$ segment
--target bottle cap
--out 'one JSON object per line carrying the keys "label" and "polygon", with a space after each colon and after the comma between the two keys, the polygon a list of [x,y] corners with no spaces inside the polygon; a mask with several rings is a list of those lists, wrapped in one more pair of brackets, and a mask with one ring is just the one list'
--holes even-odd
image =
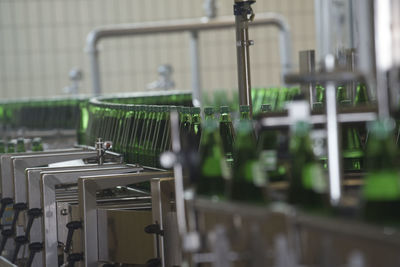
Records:
{"label": "bottle cap", "polygon": [[250,112],[250,106],[246,105],[240,105],[239,109],[241,113],[246,112]]}
{"label": "bottle cap", "polygon": [[212,115],[214,112],[214,108],[212,107],[205,107],[204,110],[205,115]]}
{"label": "bottle cap", "polygon": [[268,112],[272,110],[272,109],[270,104],[262,104],[261,107],[261,112]]}
{"label": "bottle cap", "polygon": [[191,111],[191,114],[200,114],[201,110],[200,107],[192,107],[190,111]]}
{"label": "bottle cap", "polygon": [[230,111],[229,107],[227,106],[222,106],[220,107],[220,111],[221,115],[223,113],[229,113]]}

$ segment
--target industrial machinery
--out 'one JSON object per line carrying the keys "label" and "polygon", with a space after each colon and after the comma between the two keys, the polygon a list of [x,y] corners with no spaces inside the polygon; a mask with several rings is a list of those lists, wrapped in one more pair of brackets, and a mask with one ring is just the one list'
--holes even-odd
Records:
{"label": "industrial machinery", "polygon": [[[318,29],[318,60],[314,51],[301,51],[299,55],[299,73],[293,73],[289,24],[280,14],[255,14],[252,8],[256,0],[234,0],[233,16],[166,22],[129,24],[98,27],[87,36],[87,48],[91,61],[94,97],[0,102],[1,134],[10,138],[9,143],[0,142],[1,191],[0,219],[1,223],[0,266],[167,266],[273,266],[280,267],[321,266],[369,267],[374,266],[399,266],[400,220],[397,210],[400,206],[399,141],[399,91],[397,37],[400,30],[397,19],[400,9],[398,0],[369,0],[363,1],[317,0],[315,6]],[[189,31],[191,39],[192,92],[169,90],[101,97],[98,42],[103,38]],[[215,107],[205,107],[201,98],[198,56],[198,36],[201,31],[235,27],[238,71],[238,99],[216,111]],[[251,26],[271,25],[279,29],[282,78],[285,84],[300,86],[252,90],[250,68]]]}

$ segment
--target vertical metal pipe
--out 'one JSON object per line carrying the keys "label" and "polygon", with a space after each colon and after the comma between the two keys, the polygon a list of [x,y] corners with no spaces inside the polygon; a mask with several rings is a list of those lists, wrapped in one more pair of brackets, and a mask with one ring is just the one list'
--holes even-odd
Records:
{"label": "vertical metal pipe", "polygon": [[[299,54],[299,64],[300,62],[299,69],[300,73],[308,73],[315,72],[315,51],[313,50],[306,50],[304,51],[300,51]],[[305,95],[306,99],[309,99],[311,109],[315,101],[314,91],[315,85],[316,84],[310,83],[306,84],[302,84],[301,86],[301,90]]]}
{"label": "vertical metal pipe", "polygon": [[[235,19],[236,25],[236,35],[237,57],[238,80],[239,100],[239,105],[248,105],[252,108],[251,95],[251,88],[250,65],[250,61],[249,46],[251,45],[252,41],[249,40],[248,31],[248,20],[244,16],[240,15],[236,15]],[[250,112],[252,109],[250,107]]]}
{"label": "vertical metal pipe", "polygon": [[[341,197],[341,164],[340,151],[339,132],[339,128],[337,116],[336,85],[332,82],[328,82],[326,85],[326,111],[327,121],[328,149],[329,186],[330,190],[330,200],[332,205],[335,206],[339,204]],[[325,62],[325,66],[327,71],[333,71],[335,59],[333,55],[327,55]]]}
{"label": "vertical metal pipe", "polygon": [[102,94],[101,85],[100,77],[101,79],[100,72],[100,67],[98,58],[98,54],[99,54],[97,49],[95,49],[90,51],[89,52],[90,57],[90,61],[92,76],[92,80],[93,92],[94,96],[98,96]]}
{"label": "vertical metal pipe", "polygon": [[389,103],[388,86],[386,73],[392,66],[393,62],[392,45],[392,35],[391,28],[392,30],[391,17],[391,0],[374,0],[374,7],[375,41],[376,72],[377,94],[379,118],[389,117],[390,113]]}
{"label": "vertical metal pipe", "polygon": [[191,64],[192,86],[192,97],[193,105],[196,107],[201,107],[201,82],[200,75],[201,77],[200,69],[200,65],[199,48],[198,44],[199,40],[199,36],[198,31],[191,31],[190,36],[190,52]]}

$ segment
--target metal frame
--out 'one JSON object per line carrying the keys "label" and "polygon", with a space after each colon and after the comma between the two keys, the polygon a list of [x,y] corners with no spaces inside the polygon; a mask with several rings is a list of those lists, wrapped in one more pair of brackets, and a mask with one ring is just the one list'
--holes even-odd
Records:
{"label": "metal frame", "polygon": [[9,192],[13,191],[12,187],[11,182],[8,177],[12,177],[12,161],[11,157],[20,156],[39,155],[43,155],[51,153],[53,154],[56,153],[62,153],[79,152],[83,152],[84,150],[80,148],[74,148],[72,149],[64,149],[47,151],[39,152],[29,152],[15,153],[11,153],[5,154],[0,156],[1,176],[2,177],[6,177],[1,179],[1,185],[2,193],[4,189],[5,190]]}
{"label": "metal frame", "polygon": [[[98,44],[102,39],[106,38],[128,36],[135,36],[153,34],[161,34],[181,32],[189,31],[191,34],[190,48],[191,54],[193,104],[200,107],[201,99],[201,86],[198,41],[198,32],[203,31],[231,28],[235,28],[235,19],[231,16],[225,16],[216,18],[211,20],[206,18],[194,19],[189,19],[174,21],[151,22],[145,23],[126,24],[103,26],[92,30],[88,35],[86,41],[87,51],[89,54],[92,74],[93,92],[94,95],[100,95],[102,92],[101,88]],[[279,30],[280,54],[282,73],[282,82],[284,76],[289,72],[292,67],[291,46],[291,41],[289,25],[284,17],[279,14],[273,13],[257,14],[256,18],[249,26],[274,26]]]}
{"label": "metal frame", "polygon": [[155,178],[164,178],[173,177],[173,173],[169,171],[167,172],[154,172],[130,174],[109,175],[87,176],[83,176],[78,179],[78,185],[81,220],[83,223],[83,234],[82,234],[84,254],[84,266],[89,267],[97,267],[98,263],[98,237],[97,214],[96,191],[113,187],[120,186],[150,181]]}
{"label": "metal frame", "polygon": [[[99,165],[95,164],[89,165],[76,166],[62,167],[58,167],[28,168],[26,171],[26,185],[28,188],[28,193],[25,199],[21,198],[19,202],[27,202],[28,206],[28,209],[37,208],[42,208],[41,204],[40,183],[41,174],[46,172],[55,171],[81,170],[97,168],[116,167],[121,167],[124,165],[112,164],[107,164],[100,167]],[[40,242],[43,240],[42,233],[42,223],[37,219],[33,221],[29,237],[30,243],[36,242]],[[42,252],[38,252],[40,256],[36,256],[31,266],[35,266],[39,267],[44,265],[41,259],[43,257]]]}
{"label": "metal frame", "polygon": [[[58,242],[57,235],[57,223],[56,212],[57,208],[56,203],[56,185],[69,184],[76,184],[80,176],[93,174],[97,172],[106,175],[116,175],[129,172],[138,172],[142,170],[142,168],[133,168],[128,166],[118,167],[99,167],[91,170],[85,170],[57,171],[41,173],[40,185],[42,198],[41,206],[43,207],[43,221],[44,251],[45,257],[44,266],[57,266],[58,262],[57,251]],[[35,191],[30,193],[36,193]]]}

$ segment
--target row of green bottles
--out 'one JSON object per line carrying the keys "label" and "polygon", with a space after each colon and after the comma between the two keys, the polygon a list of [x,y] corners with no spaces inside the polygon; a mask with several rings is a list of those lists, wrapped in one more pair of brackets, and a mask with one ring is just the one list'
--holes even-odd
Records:
{"label": "row of green bottles", "polygon": [[190,92],[168,91],[162,91],[158,92],[153,92],[152,94],[140,93],[136,93],[131,96],[127,96],[119,97],[120,96],[102,97],[101,100],[103,102],[118,104],[126,104],[131,105],[129,104],[142,105],[157,105],[180,106],[188,106],[192,105],[192,96]]}
{"label": "row of green bottles", "polygon": [[[90,145],[99,137],[113,142],[113,150],[123,154],[127,162],[132,163],[138,163],[148,166],[160,167],[159,159],[159,155],[163,152],[170,149],[171,144],[170,137],[170,111],[176,109],[180,112],[182,136],[189,133],[199,139],[201,134],[200,123],[200,110],[197,108],[192,108],[169,106],[139,105],[128,105],[102,104],[100,105],[89,105],[87,112],[87,129],[86,134],[83,139]],[[192,144],[196,145],[196,138],[194,138]]]}
{"label": "row of green bottles", "polygon": [[[3,140],[0,140],[0,154],[7,153],[12,153],[19,152],[17,153],[25,152],[27,151],[26,146],[24,139],[25,138],[18,138],[15,142],[15,140],[8,141],[6,144]],[[31,150],[35,152],[36,151],[43,151],[43,148],[42,139],[38,137],[37,137],[32,140],[31,146]]]}
{"label": "row of green bottles", "polygon": [[[342,152],[343,160],[343,167],[344,171],[354,171],[358,172],[363,170],[364,162],[364,152],[368,134],[365,124],[360,124],[356,126],[347,124],[342,124],[341,127]],[[344,108],[354,106],[356,107],[369,105],[369,99],[366,86],[362,84],[358,84],[356,88],[356,93],[353,101],[352,102],[347,94],[346,86],[337,86],[337,93],[336,97],[339,108]],[[316,85],[316,101],[313,106],[313,109],[317,111],[323,111],[325,104],[325,88],[321,85]],[[325,157],[321,159],[325,162],[325,167],[327,167],[327,158]]]}
{"label": "row of green bottles", "polygon": [[[253,113],[258,114],[261,110],[261,105],[266,104],[270,105],[272,111],[279,111],[284,109],[286,102],[293,100],[296,95],[300,94],[300,89],[296,87],[292,88],[286,88],[284,87],[280,88],[253,88],[252,93]],[[237,89],[232,90],[232,94],[229,94],[228,90],[222,89],[216,89],[212,93],[206,92],[203,96],[203,103],[207,106],[227,106],[233,111],[238,111],[236,107],[239,107],[238,98],[239,100]]]}
{"label": "row of green bottles", "polygon": [[228,107],[225,106],[220,108],[220,118],[219,123],[213,115],[213,109],[209,107],[205,109],[205,120],[203,124],[203,134],[201,138],[199,151],[200,159],[199,163],[200,167],[199,181],[197,183],[197,194],[209,196],[215,199],[230,199],[236,201],[264,202],[265,196],[263,189],[266,182],[262,173],[258,159],[255,136],[252,122],[249,117],[250,111],[249,106],[240,106],[240,119],[234,132],[234,130]]}
{"label": "row of green bottles", "polygon": [[79,116],[79,107],[80,99],[57,99],[53,100],[38,100],[26,101],[12,102],[0,104],[1,115],[0,119],[2,124],[15,129],[19,128],[38,129],[74,129],[76,128]]}

